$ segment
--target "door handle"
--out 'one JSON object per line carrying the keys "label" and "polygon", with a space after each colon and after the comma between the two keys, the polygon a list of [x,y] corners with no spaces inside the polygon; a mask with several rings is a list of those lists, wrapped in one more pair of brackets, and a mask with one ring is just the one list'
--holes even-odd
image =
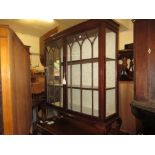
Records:
{"label": "door handle", "polygon": [[149,55],[151,53],[151,49],[149,47],[148,51]]}

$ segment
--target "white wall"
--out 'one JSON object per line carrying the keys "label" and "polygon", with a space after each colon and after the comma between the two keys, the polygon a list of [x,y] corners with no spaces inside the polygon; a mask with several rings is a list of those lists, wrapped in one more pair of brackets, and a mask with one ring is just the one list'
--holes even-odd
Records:
{"label": "white wall", "polygon": [[[30,56],[31,60],[31,63],[33,69],[35,66],[38,71],[39,70],[43,71],[44,69],[40,62],[39,53],[39,37],[34,36],[30,35],[17,32],[16,33],[18,36],[22,41],[25,45],[31,46],[30,51],[30,53],[36,53],[39,55],[32,55]],[[121,24],[125,25],[126,29],[123,29],[121,25],[121,27],[119,33],[119,46],[118,44],[119,50],[124,49],[124,45],[129,43],[133,43],[133,24],[131,20],[121,19],[120,20],[116,20],[116,21],[121,23]],[[37,65],[39,67],[36,67]]]}
{"label": "white wall", "polygon": [[[16,32],[17,35],[21,40],[24,44],[30,46],[30,53],[34,53],[38,55],[30,55],[31,63],[31,68],[36,68],[38,70],[43,71],[44,69],[40,62],[39,53],[39,37],[34,36],[26,34]],[[37,66],[39,67],[36,67]]]}
{"label": "white wall", "polygon": [[120,50],[124,49],[124,45],[126,44],[133,43],[133,24],[131,20],[129,20],[128,23],[128,29],[123,31],[124,30],[120,30],[119,35],[119,50]]}

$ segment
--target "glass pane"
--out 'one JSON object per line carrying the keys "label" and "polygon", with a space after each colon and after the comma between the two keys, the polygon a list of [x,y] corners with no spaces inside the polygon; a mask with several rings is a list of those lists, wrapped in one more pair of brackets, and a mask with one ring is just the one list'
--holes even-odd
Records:
{"label": "glass pane", "polygon": [[110,30],[111,29],[106,29],[106,58],[111,58],[115,59],[116,57],[116,33]]}
{"label": "glass pane", "polygon": [[46,117],[49,118],[50,118],[57,115],[58,114],[57,111],[56,111],[52,108],[48,107],[46,110]]}
{"label": "glass pane", "polygon": [[61,40],[56,40],[58,41],[51,42],[50,47],[50,51],[47,56],[48,57],[47,60],[48,61],[47,66],[46,74],[47,78],[47,99],[48,103],[58,106],[63,106],[63,91],[61,85],[63,74],[63,66],[61,65],[61,61],[63,61],[63,53],[62,44]]}
{"label": "glass pane", "polygon": [[61,87],[59,86],[55,86],[54,91],[54,105],[59,106],[62,104],[60,103],[62,99],[61,98]]}
{"label": "glass pane", "polygon": [[93,63],[93,86],[94,88],[98,88],[98,63]]}
{"label": "glass pane", "polygon": [[70,61],[70,47],[71,46],[67,45],[67,61]]}
{"label": "glass pane", "polygon": [[72,86],[80,86],[80,65],[72,65]]}
{"label": "glass pane", "polygon": [[80,90],[78,89],[72,89],[72,110],[75,111],[80,112]]}
{"label": "glass pane", "polygon": [[93,56],[90,56],[94,58],[98,57],[98,29],[94,29],[86,32],[87,34],[87,40],[88,38],[91,43],[92,49],[90,50],[93,50],[93,54],[92,52]]}
{"label": "glass pane", "polygon": [[61,99],[60,103],[60,106],[63,107],[63,87],[61,87],[61,96],[60,101]]}
{"label": "glass pane", "polygon": [[93,47],[93,56],[94,58],[98,57],[98,35],[94,42]]}
{"label": "glass pane", "polygon": [[83,42],[82,49],[82,59],[90,59],[92,56],[92,49],[90,41],[87,39]]}
{"label": "glass pane", "polygon": [[71,89],[69,87],[68,90],[68,109],[71,109],[71,94],[70,96],[71,92],[70,94]]}
{"label": "glass pane", "polygon": [[48,53],[49,53],[51,49],[50,46],[47,46],[46,48]]}
{"label": "glass pane", "polygon": [[70,67],[72,66],[68,65],[68,69],[67,72],[68,70],[67,77],[68,82],[67,80],[68,83],[68,86],[70,86],[71,77],[70,76]]}
{"label": "glass pane", "polygon": [[111,115],[115,113],[116,113],[116,98],[115,89],[110,89],[112,90],[106,90],[106,117]]}
{"label": "glass pane", "polygon": [[57,59],[54,63],[54,84],[60,84],[60,78],[61,80],[60,73],[60,61],[58,60]]}
{"label": "glass pane", "polygon": [[63,62],[63,48],[60,49],[61,53],[61,62]]}
{"label": "glass pane", "polygon": [[54,88],[53,87],[55,86],[51,85],[48,85],[47,92],[47,102],[51,104],[54,103]]}
{"label": "glass pane", "polygon": [[52,64],[54,56],[53,51],[50,51],[48,54],[48,58],[47,61],[48,59],[47,64],[48,65]]}
{"label": "glass pane", "polygon": [[108,88],[115,87],[116,83],[116,80],[115,82],[116,78],[116,74],[115,61],[106,61],[106,88]]}
{"label": "glass pane", "polygon": [[71,52],[72,54],[72,60],[80,60],[80,47],[78,43],[76,41],[73,45]]}
{"label": "glass pane", "polygon": [[93,112],[94,116],[99,116],[99,106],[98,95],[98,91],[93,91],[93,100],[94,108]]}
{"label": "glass pane", "polygon": [[47,84],[49,85],[53,85],[53,78],[54,80],[53,71],[53,66],[49,65],[47,68],[46,72],[47,78]]}
{"label": "glass pane", "polygon": [[87,63],[89,64],[82,64],[82,86],[85,87],[91,87],[92,83],[92,68],[91,64]]}
{"label": "glass pane", "polygon": [[62,85],[63,75],[63,66],[61,66],[61,78],[60,85]]}
{"label": "glass pane", "polygon": [[92,91],[90,90],[82,90],[82,112],[86,114],[92,115]]}

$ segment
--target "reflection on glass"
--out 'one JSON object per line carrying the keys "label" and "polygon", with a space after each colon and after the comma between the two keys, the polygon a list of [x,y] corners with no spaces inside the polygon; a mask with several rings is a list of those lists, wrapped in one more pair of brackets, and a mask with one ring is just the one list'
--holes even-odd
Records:
{"label": "reflection on glass", "polygon": [[51,49],[48,53],[47,51],[47,56],[48,60],[47,58],[48,62],[47,60],[47,65],[52,65],[54,55],[52,50]]}
{"label": "reflection on glass", "polygon": [[60,60],[56,60],[54,63],[54,76],[60,76]]}
{"label": "reflection on glass", "polygon": [[63,106],[63,91],[61,83],[63,75],[63,69],[61,63],[63,57],[62,44],[61,40],[59,40],[57,41],[51,42],[50,46],[48,46],[47,59],[47,69],[46,73],[47,77],[47,99],[48,103],[52,104],[56,106]]}

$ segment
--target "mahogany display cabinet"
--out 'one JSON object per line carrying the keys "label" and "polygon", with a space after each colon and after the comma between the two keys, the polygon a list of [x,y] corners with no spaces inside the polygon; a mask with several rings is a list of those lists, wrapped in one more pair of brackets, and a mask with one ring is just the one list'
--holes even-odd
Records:
{"label": "mahogany display cabinet", "polygon": [[[119,25],[112,20],[89,20],[56,34],[45,41],[46,65],[46,91],[47,105],[53,109],[59,117],[59,121],[60,127],[56,127],[57,122],[56,118],[51,125],[40,124],[40,128],[45,129],[48,134],[52,134],[53,128],[58,129],[53,134],[108,134],[111,128],[112,124],[118,124],[114,122],[119,122],[118,109],[118,91],[117,68],[117,61],[116,54],[118,46],[118,31]],[[64,126],[69,123],[71,123],[72,132]],[[63,124],[62,126],[60,119],[66,120],[62,122],[68,122]],[[68,131],[66,132],[60,132],[62,131]]]}

